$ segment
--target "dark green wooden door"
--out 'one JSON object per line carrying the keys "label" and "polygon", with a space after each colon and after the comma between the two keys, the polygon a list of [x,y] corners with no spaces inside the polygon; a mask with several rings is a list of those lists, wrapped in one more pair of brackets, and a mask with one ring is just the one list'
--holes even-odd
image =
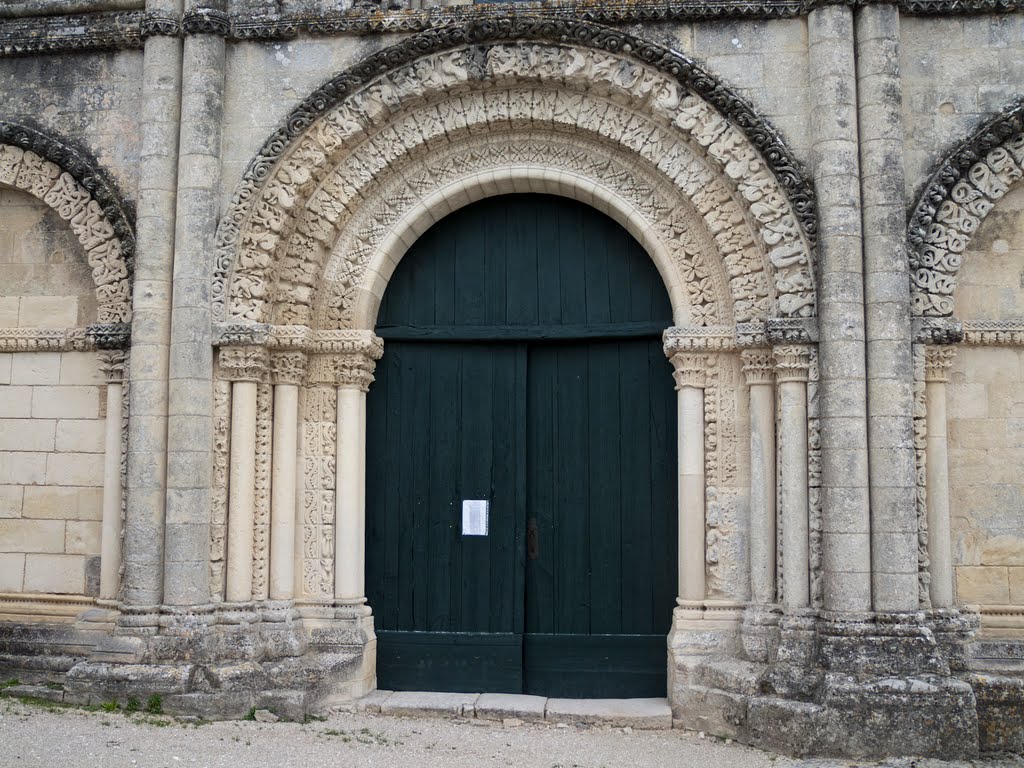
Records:
{"label": "dark green wooden door", "polygon": [[[672,322],[666,294],[651,260],[624,230],[602,214],[572,201],[537,194],[493,198],[463,209],[438,223],[413,246],[393,276],[379,314],[378,332],[387,342],[368,401],[367,588],[378,634],[378,686],[393,689],[529,692],[553,696],[664,696],[666,641],[673,606],[676,565],[675,401],[670,368],[660,349],[659,332]],[[466,499],[490,502],[488,536],[463,536],[461,503]]]}

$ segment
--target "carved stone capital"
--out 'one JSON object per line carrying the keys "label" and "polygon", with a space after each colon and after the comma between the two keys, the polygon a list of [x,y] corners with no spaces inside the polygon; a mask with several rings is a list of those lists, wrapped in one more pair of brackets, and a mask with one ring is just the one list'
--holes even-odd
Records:
{"label": "carved stone capital", "polygon": [[220,348],[219,361],[222,378],[229,381],[236,381],[265,382],[268,376],[269,364],[269,355],[265,347],[259,346],[230,346]]}
{"label": "carved stone capital", "polygon": [[746,349],[741,352],[742,369],[748,386],[772,383],[775,362],[771,350],[767,349]]}
{"label": "carved stone capital", "polygon": [[913,338],[915,342],[925,344],[953,344],[961,342],[964,338],[965,332],[963,324],[956,317],[919,317],[913,319],[912,326]]}
{"label": "carved stone capital", "polygon": [[766,333],[767,341],[773,345],[788,344],[802,344],[817,343],[818,336],[817,318],[769,318],[766,323]]}
{"label": "carved stone capital", "polygon": [[952,366],[956,353],[956,347],[950,346],[925,346],[925,381],[944,383],[949,381],[949,372]]}
{"label": "carved stone capital", "polygon": [[183,32],[188,35],[209,34],[225,37],[230,35],[230,18],[223,11],[211,8],[201,7],[183,16],[181,27]]}
{"label": "carved stone capital", "polygon": [[736,340],[735,333],[732,328],[725,326],[673,326],[663,332],[663,348],[667,357],[672,358],[676,353],[692,351],[724,351],[736,349]]}
{"label": "carved stone capital", "polygon": [[126,351],[122,350],[107,350],[98,352],[99,368],[108,383],[119,383],[123,381],[126,373],[127,357]]}
{"label": "carved stone capital", "polygon": [[804,382],[808,381],[810,365],[810,348],[806,345],[789,344],[773,347],[773,355],[775,362],[776,381],[780,383],[789,381]]}
{"label": "carved stone capital", "polygon": [[284,384],[301,385],[305,378],[307,363],[307,355],[300,351],[274,351],[270,355],[271,382],[275,384]]}
{"label": "carved stone capital", "polygon": [[674,368],[674,377],[677,390],[687,387],[703,389],[706,385],[707,373],[710,366],[710,354],[679,352],[671,356],[671,362]]}
{"label": "carved stone capital", "polygon": [[213,329],[213,344],[218,347],[237,346],[266,346],[270,337],[271,326],[261,323],[227,323],[215,323]]}
{"label": "carved stone capital", "polygon": [[340,387],[354,387],[366,392],[374,379],[373,373],[379,356],[374,356],[366,351],[353,351],[315,355],[311,358],[309,372],[309,384],[329,385]]}
{"label": "carved stone capital", "polygon": [[147,13],[142,18],[140,22],[140,34],[143,39],[155,36],[160,36],[175,37],[180,36],[182,29],[181,23],[179,19],[175,17],[162,15],[157,13]]}
{"label": "carved stone capital", "polygon": [[315,332],[310,347],[311,351],[322,354],[341,353],[356,353],[365,354],[375,361],[383,355],[383,341],[371,331],[361,330],[331,330]]}

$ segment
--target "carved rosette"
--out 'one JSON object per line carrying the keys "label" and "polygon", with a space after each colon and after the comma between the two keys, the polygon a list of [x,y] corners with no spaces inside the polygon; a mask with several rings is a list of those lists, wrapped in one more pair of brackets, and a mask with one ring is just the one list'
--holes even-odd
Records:
{"label": "carved rosette", "polygon": [[947,383],[956,353],[956,348],[951,346],[926,346],[924,354],[924,381],[930,383]]}
{"label": "carved rosette", "polygon": [[127,353],[122,350],[110,350],[97,353],[100,371],[104,376],[108,383],[122,383],[125,379],[127,359]]}
{"label": "carved rosette", "polygon": [[773,380],[775,362],[770,349],[746,349],[741,352],[742,370],[747,386],[771,384]]}
{"label": "carved rosette", "polygon": [[269,355],[266,348],[257,346],[240,346],[238,347],[221,347],[219,355],[219,364],[221,376],[225,380],[237,382],[266,382],[269,370]]}
{"label": "carved rosette", "polygon": [[275,384],[302,385],[305,379],[308,360],[306,353],[299,351],[273,351],[270,355],[270,362],[271,382]]}
{"label": "carved rosette", "polygon": [[702,389],[707,385],[708,371],[714,363],[713,356],[705,353],[680,353],[673,354],[670,359],[674,369],[673,375],[677,390],[687,387]]}
{"label": "carved rosette", "polygon": [[777,382],[805,382],[809,381],[810,361],[810,348],[806,345],[783,345],[772,348],[775,361],[775,372]]}

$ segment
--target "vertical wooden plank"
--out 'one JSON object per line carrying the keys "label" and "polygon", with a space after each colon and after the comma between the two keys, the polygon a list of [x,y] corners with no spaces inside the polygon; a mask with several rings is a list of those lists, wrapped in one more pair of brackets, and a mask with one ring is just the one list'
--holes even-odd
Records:
{"label": "vertical wooden plank", "polygon": [[652,521],[652,538],[655,556],[651,559],[655,569],[651,582],[653,597],[653,632],[667,632],[671,623],[671,608],[675,605],[677,564],[677,528],[678,524],[676,471],[677,467],[677,428],[676,397],[672,381],[672,366],[664,356],[660,343],[652,341],[648,343],[648,363],[650,374],[651,408],[650,423],[651,456],[650,473]]}
{"label": "vertical wooden plank", "polygon": [[557,566],[559,555],[554,516],[557,506],[555,491],[558,483],[555,440],[555,401],[558,389],[556,348],[535,346],[529,349],[527,367],[527,467],[526,472],[527,494],[526,523],[536,531],[537,557],[526,561],[525,608],[525,632],[550,633],[556,631],[555,609],[555,592],[557,588]]}

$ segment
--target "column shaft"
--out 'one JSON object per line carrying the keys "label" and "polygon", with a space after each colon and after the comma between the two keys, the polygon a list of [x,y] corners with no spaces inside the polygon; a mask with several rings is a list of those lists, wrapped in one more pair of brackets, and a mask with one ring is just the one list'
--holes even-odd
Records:
{"label": "column shaft", "polygon": [[296,478],[296,458],[298,450],[298,385],[278,383],[274,388],[271,520],[269,597],[273,600],[285,600],[295,597]]}
{"label": "column shaft", "polygon": [[913,364],[911,343],[910,288],[906,250],[906,220],[904,194],[902,104],[899,65],[899,12],[895,4],[860,6],[856,12],[857,66],[865,293],[869,455],[871,520],[872,590],[874,610],[885,612],[917,611],[919,603],[915,457],[913,439]]}
{"label": "column shaft", "polygon": [[849,6],[831,5],[813,8],[808,17],[811,113],[812,160],[820,214],[819,231],[820,424],[822,451],[822,535],[825,609],[832,611],[858,612],[871,610],[871,571],[865,375],[866,371],[863,297],[864,293],[861,232],[861,216],[853,20]]}
{"label": "column shaft", "polygon": [[248,602],[252,597],[253,518],[255,498],[255,450],[257,403],[257,383],[252,381],[235,381],[232,386],[231,431],[226,590],[226,601],[231,602]]}
{"label": "column shaft", "polygon": [[185,37],[182,74],[183,82],[174,266],[174,282],[170,357],[166,544],[164,602],[175,606],[209,603],[209,553],[212,470],[213,401],[212,392],[213,364],[209,298],[210,264],[217,224],[225,62],[225,40],[213,34],[190,34]]}
{"label": "column shaft", "polygon": [[365,452],[366,430],[366,394],[363,389],[353,386],[344,386],[337,389],[336,519],[335,542],[335,598],[346,603],[361,603],[365,601],[365,554],[364,550],[365,528]]}
{"label": "column shaft", "polygon": [[934,608],[951,608],[955,603],[950,522],[946,394],[946,385],[955,347],[933,347],[926,350],[926,502],[928,529],[928,547],[931,603]]}
{"label": "column shaft", "polygon": [[774,389],[770,382],[750,385],[751,456],[751,483],[750,494],[751,516],[750,555],[751,601],[763,605],[775,603],[776,598],[776,482],[775,443]]}
{"label": "column shaft", "polygon": [[677,353],[671,356],[678,395],[678,497],[679,511],[678,534],[679,602],[702,602],[706,596],[705,540],[706,536],[705,483],[705,426],[704,393],[706,358],[703,354]]}
{"label": "column shaft", "polygon": [[101,530],[101,559],[100,598],[107,600],[117,599],[121,558],[121,514],[122,500],[121,467],[122,437],[121,433],[123,384],[119,381],[111,381],[107,385],[104,460],[103,502]]}
{"label": "column shaft", "polygon": [[[129,372],[132,400],[127,449],[126,510],[124,541],[124,581],[121,597],[125,606],[154,607],[162,601],[162,590],[166,481],[168,380],[172,271],[174,262],[176,189],[181,88],[182,41],[176,37],[153,36],[146,39],[143,59],[139,183],[133,289],[132,361]],[[181,11],[181,0],[147,0],[146,11],[177,17]]]}
{"label": "column shaft", "polygon": [[780,444],[780,462],[782,467],[781,504],[783,519],[783,591],[784,605],[787,611],[808,607],[810,603],[809,584],[809,530],[807,468],[807,420],[806,383],[798,381],[780,382],[781,437]]}

